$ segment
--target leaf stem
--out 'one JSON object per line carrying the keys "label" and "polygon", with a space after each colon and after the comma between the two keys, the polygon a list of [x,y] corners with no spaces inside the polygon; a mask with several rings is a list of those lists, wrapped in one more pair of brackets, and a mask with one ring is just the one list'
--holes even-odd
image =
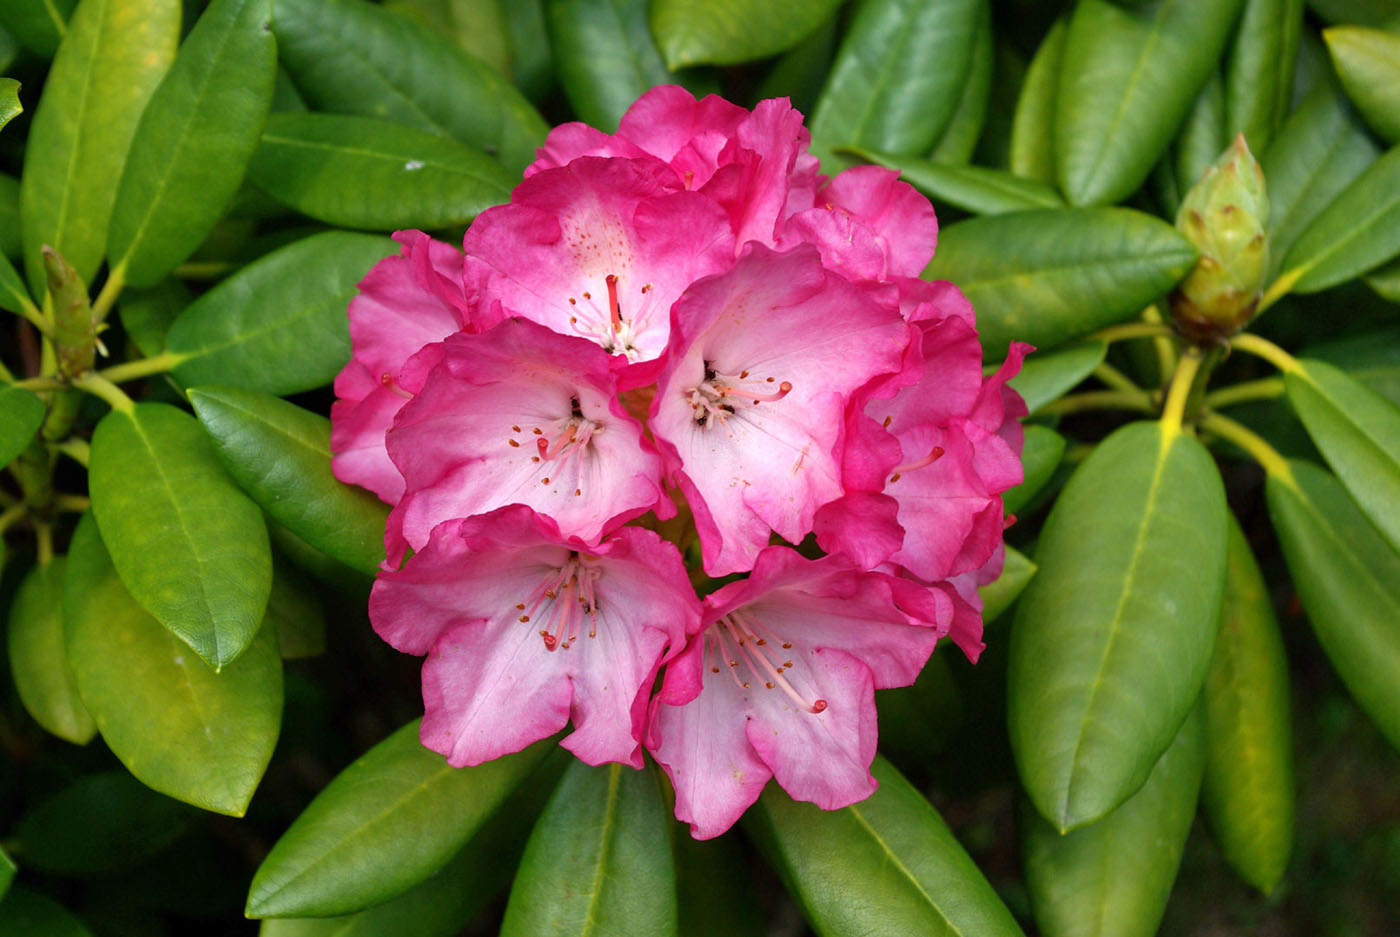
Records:
{"label": "leaf stem", "polygon": [[1038,412],[1046,414],[1068,414],[1092,410],[1131,410],[1150,414],[1155,412],[1151,397],[1147,392],[1139,390],[1103,390],[1085,392],[1064,397],[1042,407]]}
{"label": "leaf stem", "polygon": [[1232,348],[1264,359],[1286,374],[1300,371],[1301,367],[1297,359],[1279,346],[1257,335],[1245,332],[1228,339]]}
{"label": "leaf stem", "polygon": [[1202,430],[1234,444],[1252,457],[1268,473],[1292,484],[1293,476],[1286,459],[1264,439],[1243,425],[1218,413],[1206,412],[1198,423]]}
{"label": "leaf stem", "polygon": [[1094,368],[1092,374],[1105,384],[1116,390],[1132,393],[1142,393],[1144,390],[1119,370],[1106,362],[1102,362]]}
{"label": "leaf stem", "polygon": [[48,338],[51,334],[52,328],[38,307],[26,296],[18,296],[20,308],[17,313],[37,329],[41,334]]}
{"label": "leaf stem", "polygon": [[113,409],[128,413],[133,412],[135,405],[131,398],[118,387],[97,373],[89,373],[79,378],[73,382],[73,386],[99,397],[109,404]]}
{"label": "leaf stem", "polygon": [[52,448],[56,451],[67,456],[85,467],[89,466],[90,458],[90,444],[85,440],[74,436],[62,442],[54,444]]}
{"label": "leaf stem", "polygon": [[1085,341],[1103,341],[1109,343],[1125,339],[1167,337],[1171,336],[1171,330],[1162,324],[1144,321],[1125,323],[1104,328],[1085,336]]}
{"label": "leaf stem", "polygon": [[37,561],[40,568],[46,567],[53,561],[53,533],[51,524],[46,521],[36,520],[34,524],[37,544]]}
{"label": "leaf stem", "polygon": [[111,270],[102,289],[91,307],[91,318],[93,323],[97,324],[104,321],[125,285],[125,265],[124,261]]}
{"label": "leaf stem", "polygon": [[183,359],[179,356],[167,351],[154,356],[109,367],[97,372],[103,378],[114,383],[139,379],[168,372]]}
{"label": "leaf stem", "polygon": [[19,521],[27,514],[28,508],[27,504],[23,502],[19,502],[1,512],[0,513],[0,534],[2,534],[10,527]]}
{"label": "leaf stem", "polygon": [[1254,315],[1256,317],[1290,292],[1295,283],[1307,272],[1307,267],[1299,267],[1280,275],[1263,293],[1256,307]]}
{"label": "leaf stem", "polygon": [[1158,365],[1158,386],[1164,386],[1168,376],[1175,370],[1178,354],[1173,332],[1170,328],[1164,325],[1163,317],[1155,303],[1143,310],[1142,316],[1145,322],[1162,326],[1165,333],[1154,338],[1153,343]]}
{"label": "leaf stem", "polygon": [[181,279],[193,279],[197,280],[218,278],[237,269],[238,264],[228,261],[193,261],[180,264],[173,270],[173,275]]}
{"label": "leaf stem", "polygon": [[1164,428],[1171,434],[1180,432],[1185,415],[1186,406],[1193,386],[1202,364],[1203,355],[1195,349],[1190,349],[1181,356],[1172,377],[1161,419]]}
{"label": "leaf stem", "polygon": [[91,500],[87,496],[72,494],[58,494],[55,499],[55,506],[60,512],[76,513],[80,514],[88,510],[91,505]]}
{"label": "leaf stem", "polygon": [[1242,403],[1276,398],[1285,391],[1284,383],[1280,378],[1272,377],[1252,381],[1244,382],[1217,390],[1207,394],[1204,399],[1204,405],[1212,409],[1219,409]]}

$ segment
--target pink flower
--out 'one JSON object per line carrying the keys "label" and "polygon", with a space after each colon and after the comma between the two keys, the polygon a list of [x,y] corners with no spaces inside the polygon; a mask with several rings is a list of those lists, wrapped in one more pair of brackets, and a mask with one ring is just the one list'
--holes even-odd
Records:
{"label": "pink flower", "polygon": [[700,606],[690,587],[678,550],[650,531],[626,526],[596,545],[562,536],[552,521],[518,504],[483,515],[445,522],[402,570],[381,572],[370,598],[370,618],[380,636],[403,652],[429,655],[423,670],[424,716],[421,741],[455,766],[474,765],[519,750],[562,729],[572,718],[574,731],[561,743],[588,764],[616,761],[642,767],[640,743],[652,681],[669,648],[673,655],[698,627]]}
{"label": "pink flower", "polygon": [[[869,771],[877,741],[874,689],[912,684],[951,619],[952,607],[943,593],[932,593],[877,573],[864,573],[842,557],[808,561],[790,549],[770,546],[761,553],[749,578],[724,586],[705,600],[705,627],[667,667],[663,686],[653,706],[647,746],[675,785],[677,818],[690,823],[695,838],[708,839],[727,830],[758,797],[769,778],[775,778],[792,797],[832,810],[866,798],[877,786]],[[913,597],[931,620],[902,611],[897,601]]]}

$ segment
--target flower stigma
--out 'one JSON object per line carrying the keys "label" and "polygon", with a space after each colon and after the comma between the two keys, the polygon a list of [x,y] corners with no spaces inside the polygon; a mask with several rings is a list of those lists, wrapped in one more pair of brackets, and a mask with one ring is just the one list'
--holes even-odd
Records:
{"label": "flower stigma", "polygon": [[[738,673],[741,663],[747,666],[748,676],[761,681],[766,689],[780,689],[801,709],[814,715],[828,709],[827,700],[817,699],[809,702],[793,687],[784,674],[793,668],[795,661],[773,651],[791,651],[792,643],[775,639],[777,648],[762,634],[768,630],[744,610],[738,609],[718,619],[706,633],[706,656],[711,673],[718,674],[721,670],[718,662],[726,664],[737,687],[750,690],[752,684]],[[725,636],[734,643],[734,653],[731,652]]]}
{"label": "flower stigma", "polygon": [[[703,428],[716,423],[727,428],[727,417],[738,414],[738,407],[752,408],[766,402],[773,402],[783,399],[792,391],[792,384],[785,380],[779,383],[771,375],[763,379],[751,378],[749,371],[744,370],[735,376],[715,371],[706,361],[703,382],[683,391],[693,411],[695,423]],[[760,393],[745,385],[755,385],[767,393]]]}
{"label": "flower stigma", "polygon": [[538,631],[547,650],[568,649],[577,641],[584,615],[589,619],[588,638],[597,637],[597,611],[596,584],[603,574],[601,568],[586,561],[597,558],[579,554],[575,550],[563,566],[545,578],[527,599],[515,605],[520,623],[541,620],[545,626]]}

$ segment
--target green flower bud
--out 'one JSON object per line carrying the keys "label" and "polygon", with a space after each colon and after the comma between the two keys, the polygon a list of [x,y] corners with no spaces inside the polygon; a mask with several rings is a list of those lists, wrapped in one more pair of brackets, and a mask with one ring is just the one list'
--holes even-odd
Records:
{"label": "green flower bud", "polygon": [[92,315],[86,286],[72,266],[50,246],[43,245],[42,253],[54,323],[53,338],[61,374],[68,377],[76,377],[93,368],[97,340],[97,330]]}
{"label": "green flower bud", "polygon": [[1237,333],[1252,317],[1263,288],[1269,261],[1269,247],[1265,228],[1270,210],[1263,176],[1241,133],[1215,164],[1207,169],[1200,181],[1187,193],[1176,218],[1176,228],[1200,251],[1197,264],[1171,295],[1172,314],[1177,328],[1190,339],[1202,345]]}

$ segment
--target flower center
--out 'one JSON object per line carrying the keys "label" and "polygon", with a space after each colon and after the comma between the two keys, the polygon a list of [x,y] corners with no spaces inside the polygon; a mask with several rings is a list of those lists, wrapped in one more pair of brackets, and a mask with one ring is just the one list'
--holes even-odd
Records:
{"label": "flower center", "polygon": [[515,605],[520,623],[538,622],[544,626],[538,630],[547,650],[568,649],[578,639],[584,616],[588,617],[587,637],[594,638],[597,634],[597,611],[596,584],[602,575],[602,569],[585,561],[590,558],[573,551],[564,565],[545,577],[529,597]]}
{"label": "flower center", "polygon": [[[802,710],[815,714],[826,710],[829,704],[823,698],[808,702],[783,675],[794,667],[794,660],[784,658],[793,645],[773,637],[761,623],[744,609],[738,609],[717,620],[706,632],[706,657],[711,673],[720,674],[722,665],[727,667],[734,682],[741,689],[751,689],[750,679],[760,681],[767,690],[780,689]],[[747,673],[740,675],[741,665]]]}
{"label": "flower center", "polygon": [[641,359],[649,354],[637,346],[638,336],[649,327],[655,305],[653,301],[654,291],[650,283],[642,285],[638,291],[635,309],[629,306],[628,314],[624,316],[620,296],[620,278],[609,272],[604,279],[607,295],[606,308],[600,307],[594,300],[592,292],[584,290],[579,297],[569,296],[568,301],[573,310],[569,320],[571,327],[577,334],[598,344],[611,354],[624,354],[631,363]]}
{"label": "flower center", "polygon": [[695,423],[703,428],[716,424],[727,428],[728,417],[737,414],[740,408],[749,409],[766,402],[781,400],[791,392],[792,384],[787,381],[778,382],[772,375],[762,378],[752,377],[747,369],[735,375],[718,372],[706,361],[703,382],[684,390],[693,412]]}
{"label": "flower center", "polygon": [[[525,448],[516,436],[521,435],[527,440],[533,438],[533,446],[537,453],[529,458],[532,463],[554,462],[556,467],[552,472],[557,476],[559,470],[568,466],[571,460],[583,458],[587,454],[590,441],[605,431],[605,426],[583,415],[579,398],[575,396],[570,398],[571,412],[569,416],[541,426],[534,426],[527,435],[520,425],[511,425],[511,435],[506,441],[511,448]],[[576,487],[573,496],[582,497],[582,491]],[[550,484],[551,478],[546,476],[541,479],[543,484]],[[580,471],[576,475],[581,478],[584,473]]]}

